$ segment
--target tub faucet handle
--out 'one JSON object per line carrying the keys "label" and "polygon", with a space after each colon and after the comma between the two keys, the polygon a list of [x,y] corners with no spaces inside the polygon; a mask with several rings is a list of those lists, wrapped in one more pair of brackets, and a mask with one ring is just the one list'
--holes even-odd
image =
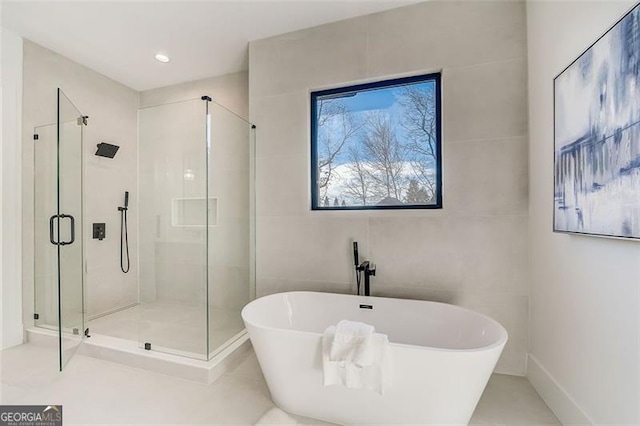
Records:
{"label": "tub faucet handle", "polygon": [[376,264],[374,263],[369,263],[369,268],[368,266],[369,273],[370,275],[375,276],[376,274]]}

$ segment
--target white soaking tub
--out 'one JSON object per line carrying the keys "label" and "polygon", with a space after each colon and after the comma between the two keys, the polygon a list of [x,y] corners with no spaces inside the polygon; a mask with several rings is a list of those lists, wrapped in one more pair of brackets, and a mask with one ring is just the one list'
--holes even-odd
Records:
{"label": "white soaking tub", "polygon": [[[266,296],[249,303],[241,312],[274,402],[281,408],[292,413],[345,425],[368,424],[467,424],[471,417],[507,340],[507,332],[499,323],[483,315],[452,305],[434,302],[311,292],[289,292]],[[322,336],[325,329],[344,319],[363,322],[375,326],[376,332],[388,335],[390,345],[391,381],[383,396],[372,391],[349,389],[336,385],[323,387]]]}

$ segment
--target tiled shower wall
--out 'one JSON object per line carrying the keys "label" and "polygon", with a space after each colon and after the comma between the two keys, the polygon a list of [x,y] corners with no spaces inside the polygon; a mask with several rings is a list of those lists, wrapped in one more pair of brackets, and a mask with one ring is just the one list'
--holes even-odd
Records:
{"label": "tiled shower wall", "polygon": [[[206,141],[204,128],[205,104],[199,97],[207,95],[242,117],[248,117],[248,72],[239,72],[140,92],[140,189],[142,205],[140,211],[140,302],[176,301],[192,305],[200,305],[204,299],[206,284],[205,277],[206,257],[204,228],[172,226],[172,199],[183,197],[195,198],[204,197],[205,186]],[[249,301],[250,286],[249,249],[249,142],[242,121],[213,103],[210,106],[212,133],[212,148],[209,174],[210,196],[217,199],[216,225],[210,228],[209,288],[212,307],[237,310]],[[188,167],[193,174],[189,179],[182,177]],[[186,99],[197,99],[182,103]]]}
{"label": "tiled shower wall", "polygon": [[[497,368],[501,372],[525,375],[528,344],[528,233],[528,179],[526,19],[524,2],[446,2],[432,1],[290,33],[250,43],[249,91],[251,120],[258,126],[256,157],[257,267],[257,295],[292,290],[355,292],[350,241],[359,240],[363,256],[378,264],[378,274],[372,281],[373,295],[445,301],[470,308],[494,317],[504,325],[511,336]],[[309,92],[313,90],[443,70],[443,210],[368,212],[310,212]]]}
{"label": "tiled shower wall", "polygon": [[[138,302],[137,263],[137,223],[136,219],[137,193],[137,114],[138,92],[131,89],[52,51],[24,39],[23,114],[23,316],[25,324],[33,324],[34,298],[34,127],[56,123],[56,88],[60,87],[82,113],[90,117],[84,133],[85,187],[85,214],[86,292],[87,312],[90,317],[130,305]],[[131,256],[131,272],[125,275],[120,270],[119,246],[120,216],[117,208],[124,202],[124,191],[130,191],[129,239]],[[121,146],[115,158],[109,159],[95,156],[96,143],[107,142]],[[95,222],[106,222],[106,238],[102,241],[91,239],[91,224]],[[39,212],[48,218],[52,213]],[[45,245],[50,243],[46,240],[38,243]],[[53,136],[49,141],[45,142],[56,143]],[[49,285],[56,286],[52,280]]]}

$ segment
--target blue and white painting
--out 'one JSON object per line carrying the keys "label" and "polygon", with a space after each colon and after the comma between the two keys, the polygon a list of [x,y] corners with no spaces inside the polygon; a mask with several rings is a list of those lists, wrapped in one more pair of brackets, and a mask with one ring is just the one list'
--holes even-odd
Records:
{"label": "blue and white painting", "polygon": [[640,5],[629,13],[555,79],[555,183],[554,230],[558,231],[640,239]]}

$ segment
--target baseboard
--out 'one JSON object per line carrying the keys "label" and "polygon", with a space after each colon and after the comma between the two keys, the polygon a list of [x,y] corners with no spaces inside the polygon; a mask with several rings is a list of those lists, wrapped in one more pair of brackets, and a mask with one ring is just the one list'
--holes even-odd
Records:
{"label": "baseboard", "polygon": [[527,378],[545,402],[564,425],[593,425],[595,424],[571,396],[542,365],[533,355],[528,354],[528,365]]}
{"label": "baseboard", "polygon": [[0,350],[23,344],[25,340],[24,333],[24,328],[22,323],[19,323],[0,331],[2,335],[1,345]]}

